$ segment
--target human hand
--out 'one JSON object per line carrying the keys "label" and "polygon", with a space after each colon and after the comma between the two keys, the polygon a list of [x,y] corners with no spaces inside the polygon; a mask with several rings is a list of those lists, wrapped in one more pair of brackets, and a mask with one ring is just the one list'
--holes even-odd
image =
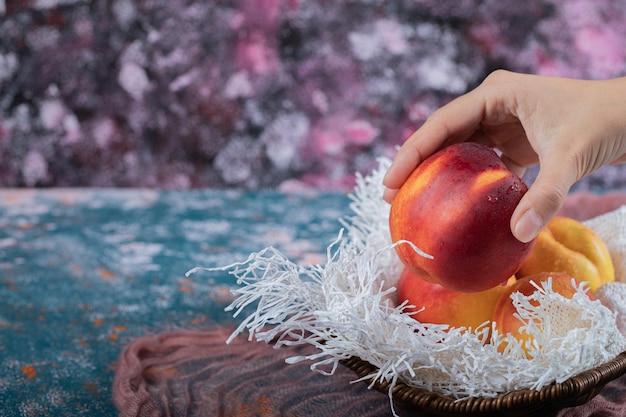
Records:
{"label": "human hand", "polygon": [[525,242],[532,240],[557,212],[562,205],[572,185],[580,179],[607,164],[626,162],[626,78],[601,81],[593,81],[520,74],[500,70],[493,73],[477,88],[435,111],[421,127],[400,148],[384,179],[386,201],[391,202],[397,191],[411,173],[424,159],[445,146],[465,141],[484,143],[499,150],[503,161],[512,171],[521,176],[526,167],[539,163],[539,172],[536,179],[518,205],[511,218],[511,231],[518,240]]}

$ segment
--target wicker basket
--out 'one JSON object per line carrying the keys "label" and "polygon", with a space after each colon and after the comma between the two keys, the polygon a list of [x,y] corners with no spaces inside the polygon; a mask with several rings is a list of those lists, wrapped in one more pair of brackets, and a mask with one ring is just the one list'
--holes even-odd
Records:
{"label": "wicker basket", "polygon": [[[398,407],[408,410],[425,412],[438,416],[456,416],[461,415],[486,416],[490,415],[527,416],[531,413],[550,413],[565,408],[584,404],[598,394],[608,382],[626,373],[626,352],[623,352],[614,359],[605,364],[593,369],[581,373],[561,383],[553,383],[539,390],[519,390],[500,395],[494,398],[470,398],[466,400],[456,400],[441,394],[411,387],[399,382],[392,390],[393,401]],[[360,377],[366,377],[375,373],[377,369],[369,363],[356,357],[341,362],[342,364],[353,371]],[[387,395],[389,388],[389,381],[375,381],[374,387]]]}

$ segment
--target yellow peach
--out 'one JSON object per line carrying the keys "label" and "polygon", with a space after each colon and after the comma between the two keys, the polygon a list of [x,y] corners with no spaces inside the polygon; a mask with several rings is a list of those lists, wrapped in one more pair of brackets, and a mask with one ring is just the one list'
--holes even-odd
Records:
{"label": "yellow peach", "polygon": [[538,236],[534,247],[516,274],[520,278],[544,272],[565,272],[579,280],[588,282],[592,293],[603,284],[615,280],[614,266],[608,249],[600,237],[588,227],[576,220],[565,217],[555,217]]}
{"label": "yellow peach", "polygon": [[[531,335],[525,332],[521,332],[520,327],[525,324],[520,318],[516,316],[517,310],[512,301],[511,295],[516,292],[520,292],[525,296],[529,296],[538,290],[532,283],[539,285],[551,278],[552,280],[552,290],[562,295],[567,298],[572,298],[576,292],[576,288],[572,284],[572,276],[567,273],[561,272],[543,272],[538,274],[517,279],[515,282],[505,288],[502,292],[494,307],[492,318],[496,330],[502,335],[511,334],[517,339],[523,342],[531,340]],[[506,344],[504,343],[497,348],[502,351],[506,348]],[[531,299],[531,304],[536,303]],[[580,281],[574,279],[577,283]],[[591,294],[587,294],[593,298]]]}

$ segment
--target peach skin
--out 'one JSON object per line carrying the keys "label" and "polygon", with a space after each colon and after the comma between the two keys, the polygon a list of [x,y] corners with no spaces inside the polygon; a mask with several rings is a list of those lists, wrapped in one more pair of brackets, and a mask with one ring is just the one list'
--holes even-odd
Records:
{"label": "peach skin", "polygon": [[[463,327],[474,330],[482,324],[491,320],[495,306],[502,293],[506,291],[506,285],[499,285],[483,291],[470,293],[454,291],[440,285],[423,280],[405,267],[397,284],[397,300],[399,305],[405,300],[416,307],[405,309],[410,312],[417,312],[413,317],[423,323],[447,324],[453,327]],[[515,282],[513,276],[508,282]]]}

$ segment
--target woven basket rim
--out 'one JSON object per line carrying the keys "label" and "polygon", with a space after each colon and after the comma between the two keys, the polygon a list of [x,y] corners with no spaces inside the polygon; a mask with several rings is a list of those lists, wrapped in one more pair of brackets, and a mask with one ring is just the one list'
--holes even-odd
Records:
{"label": "woven basket rim", "polygon": [[[442,416],[463,414],[470,415],[487,415],[495,413],[507,412],[507,415],[525,415],[529,412],[546,411],[550,410],[555,411],[560,409],[584,404],[597,395],[608,382],[626,373],[626,350],[613,359],[597,367],[580,373],[562,382],[555,382],[538,390],[526,389],[513,391],[501,394],[495,397],[473,397],[466,399],[458,400],[442,394],[418,388],[411,387],[399,381],[392,389],[393,402],[403,408],[425,411]],[[342,364],[353,371],[361,378],[372,377],[365,381],[379,391],[388,394],[391,381],[379,380],[374,381],[372,376],[377,372],[377,368],[368,362],[356,357],[352,357],[343,361]]]}

